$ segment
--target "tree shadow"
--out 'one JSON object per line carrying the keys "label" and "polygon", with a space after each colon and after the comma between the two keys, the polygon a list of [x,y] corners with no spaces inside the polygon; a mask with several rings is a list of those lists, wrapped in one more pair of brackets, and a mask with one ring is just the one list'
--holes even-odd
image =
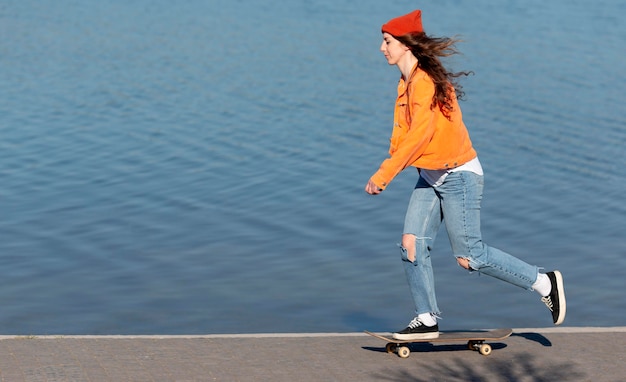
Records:
{"label": "tree shadow", "polygon": [[527,353],[523,353],[514,356],[515,362],[508,360],[491,359],[489,363],[480,367],[473,363],[458,359],[449,360],[442,362],[420,365],[421,371],[413,373],[407,370],[394,369],[374,374],[373,379],[383,381],[404,381],[423,382],[433,380],[434,375],[437,380],[454,381],[486,381],[490,380],[499,381],[516,381],[523,380],[539,382],[566,381],[576,381],[585,380],[587,376],[583,373],[576,370],[576,366],[570,363],[554,364],[547,368],[544,363],[537,362],[533,356]]}

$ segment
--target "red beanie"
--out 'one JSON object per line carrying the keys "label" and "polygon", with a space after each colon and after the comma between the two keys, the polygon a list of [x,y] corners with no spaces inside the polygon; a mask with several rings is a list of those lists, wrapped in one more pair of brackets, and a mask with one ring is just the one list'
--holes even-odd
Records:
{"label": "red beanie", "polygon": [[382,32],[385,33],[385,32],[397,37],[400,36],[411,33],[420,33],[424,32],[421,19],[421,10],[416,10],[405,15],[392,19],[382,26]]}

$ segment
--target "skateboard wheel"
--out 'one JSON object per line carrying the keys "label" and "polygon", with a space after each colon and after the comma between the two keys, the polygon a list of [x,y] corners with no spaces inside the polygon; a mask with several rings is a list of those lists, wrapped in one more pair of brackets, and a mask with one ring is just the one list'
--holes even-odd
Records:
{"label": "skateboard wheel", "polygon": [[469,342],[468,340],[467,346],[468,344],[468,349],[471,350],[476,350],[476,342],[471,340]]}
{"label": "skateboard wheel", "polygon": [[481,344],[479,348],[479,353],[485,356],[486,356],[490,355],[492,351],[492,347],[488,344]]}
{"label": "skateboard wheel", "polygon": [[410,349],[408,347],[402,346],[403,347],[398,347],[397,351],[398,355],[402,358],[408,358],[410,353]]}
{"label": "skateboard wheel", "polygon": [[392,343],[387,343],[385,348],[387,353],[394,353],[396,350],[396,344]]}

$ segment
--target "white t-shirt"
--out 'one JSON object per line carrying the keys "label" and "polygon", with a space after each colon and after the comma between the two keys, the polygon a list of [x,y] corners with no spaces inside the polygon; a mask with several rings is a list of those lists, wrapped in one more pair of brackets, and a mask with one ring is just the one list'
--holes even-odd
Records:
{"label": "white t-shirt", "polygon": [[478,156],[470,161],[462,165],[452,169],[436,170],[432,170],[420,169],[420,176],[426,180],[431,186],[436,187],[441,185],[444,181],[447,176],[451,173],[459,171],[469,171],[482,176],[483,174],[483,170],[478,158]]}

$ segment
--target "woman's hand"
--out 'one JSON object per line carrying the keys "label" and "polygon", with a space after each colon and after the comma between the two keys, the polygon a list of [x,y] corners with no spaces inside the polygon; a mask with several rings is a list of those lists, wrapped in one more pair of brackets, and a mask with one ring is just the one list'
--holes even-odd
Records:
{"label": "woman's hand", "polygon": [[365,188],[365,191],[369,194],[371,195],[375,195],[380,194],[383,190],[376,185],[375,183],[370,180],[369,180]]}

